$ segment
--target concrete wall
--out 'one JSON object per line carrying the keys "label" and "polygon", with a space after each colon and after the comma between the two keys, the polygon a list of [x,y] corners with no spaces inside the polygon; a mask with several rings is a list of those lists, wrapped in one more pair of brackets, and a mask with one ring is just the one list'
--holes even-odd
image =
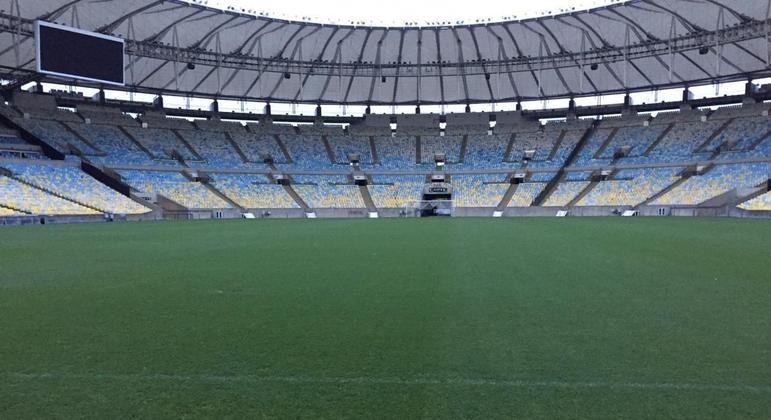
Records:
{"label": "concrete wall", "polygon": [[[638,214],[642,216],[721,217],[771,219],[771,211],[748,211],[737,208],[727,208],[723,207],[709,208],[662,206],[645,206],[638,209]],[[40,224],[88,223],[106,223],[105,217],[98,215],[88,216],[18,216],[0,217],[0,226],[10,226]],[[142,215],[117,216],[113,222],[165,220],[194,220],[213,219],[215,215],[214,210],[194,210],[181,212],[154,212]],[[558,211],[564,209],[560,207],[525,207],[521,208],[505,208],[503,217],[555,217]],[[306,218],[305,212],[301,209],[248,209],[258,219]],[[631,207],[598,207],[576,207],[568,209],[570,217],[613,216]],[[315,209],[318,218],[367,218],[369,212],[365,209]],[[453,217],[492,217],[495,208],[455,208]],[[377,210],[380,218],[393,218],[404,217],[401,208],[382,208]],[[242,214],[239,210],[223,209],[221,219],[243,218]],[[663,214],[659,214],[659,210],[663,210]]]}

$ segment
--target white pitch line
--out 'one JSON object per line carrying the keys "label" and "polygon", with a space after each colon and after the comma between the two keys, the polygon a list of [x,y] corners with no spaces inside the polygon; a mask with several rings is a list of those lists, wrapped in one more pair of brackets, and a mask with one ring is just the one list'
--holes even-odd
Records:
{"label": "white pitch line", "polygon": [[651,383],[598,381],[584,382],[556,381],[506,380],[480,378],[435,378],[417,377],[408,379],[383,377],[337,377],[287,376],[219,375],[180,375],[158,374],[117,374],[101,373],[89,374],[5,372],[0,375],[13,378],[37,380],[42,379],[64,380],[81,379],[87,380],[154,381],[244,383],[285,383],[308,384],[347,384],[370,385],[428,385],[451,386],[478,386],[520,388],[547,388],[584,389],[599,388],[606,389],[700,391],[716,391],[771,394],[771,385],[712,384],[684,383]]}

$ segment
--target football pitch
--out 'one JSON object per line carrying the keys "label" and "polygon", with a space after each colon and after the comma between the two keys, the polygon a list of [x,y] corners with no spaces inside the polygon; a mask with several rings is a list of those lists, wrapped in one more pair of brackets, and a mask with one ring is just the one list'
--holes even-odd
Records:
{"label": "football pitch", "polygon": [[245,220],[12,227],[0,229],[0,418],[477,418],[619,418],[768,419],[771,414],[771,220],[668,218],[525,218],[513,219]]}

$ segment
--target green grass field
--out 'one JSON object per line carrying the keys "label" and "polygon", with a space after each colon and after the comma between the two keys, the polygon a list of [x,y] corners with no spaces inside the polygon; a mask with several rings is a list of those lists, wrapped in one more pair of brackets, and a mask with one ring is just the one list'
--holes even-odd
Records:
{"label": "green grass field", "polygon": [[754,220],[670,218],[438,219],[216,221],[40,226],[0,228],[0,418],[409,418],[694,418],[771,418],[771,221]]}

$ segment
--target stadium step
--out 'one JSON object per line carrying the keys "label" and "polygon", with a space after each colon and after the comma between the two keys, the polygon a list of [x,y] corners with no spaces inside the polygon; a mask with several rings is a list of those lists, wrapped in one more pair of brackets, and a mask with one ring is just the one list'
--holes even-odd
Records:
{"label": "stadium step", "polygon": [[694,150],[694,153],[706,152],[705,148],[717,137],[726,130],[726,129],[734,120],[734,118],[729,118],[719,127],[701,144]]}
{"label": "stadium step", "polygon": [[604,152],[613,140],[617,134],[620,128],[616,126],[610,133],[606,139],[605,139],[600,147],[594,155],[592,159],[601,159]]}
{"label": "stadium step", "polygon": [[151,151],[144,146],[129,132],[122,126],[117,126],[118,130],[127,138],[137,147],[145,153],[149,158],[153,160],[158,159],[158,157],[154,156]]}
{"label": "stadium step", "polygon": [[751,192],[747,191],[746,194],[738,195],[738,199],[734,204],[734,206],[738,206],[738,205],[763,195],[771,191],[771,178],[762,183],[756,186],[754,191]]}
{"label": "stadium step", "polygon": [[567,134],[567,130],[561,130],[561,132],[557,139],[554,146],[550,152],[549,157],[548,155],[547,161],[552,161],[557,152],[561,146],[563,141]]}
{"label": "stadium step", "polygon": [[[421,136],[417,135],[416,137],[415,135],[415,150],[416,164],[419,165],[422,163],[422,145]],[[433,159],[433,156],[430,158]]]}
{"label": "stadium step", "polygon": [[568,207],[572,207],[575,206],[586,196],[599,184],[599,181],[591,181],[586,187],[567,204]]}
{"label": "stadium step", "polygon": [[512,133],[508,140],[503,159],[504,162],[510,162],[510,155],[514,145],[516,137],[516,133]]}
{"label": "stadium step", "polygon": [[468,135],[463,135],[463,139],[461,145],[459,160],[459,163],[464,163],[467,149],[468,141]]}
{"label": "stadium step", "polygon": [[561,182],[565,175],[565,169],[570,166],[578,155],[580,151],[591,137],[597,128],[598,121],[593,121],[589,128],[588,127],[582,136],[568,156],[565,162],[554,177],[548,182],[546,186],[541,192],[533,201],[532,206],[540,206],[545,202],[546,202],[558,185]]}
{"label": "stadium step", "polygon": [[698,207],[705,208],[711,208],[722,207],[733,208],[742,203],[767,193],[769,190],[769,181],[767,180],[753,187],[735,188],[718,195],[710,198],[698,204]]}
{"label": "stadium step", "polygon": [[292,157],[286,145],[278,134],[273,134],[272,136],[278,145],[283,154],[285,159],[287,163],[292,163],[293,161]]}
{"label": "stadium step", "polygon": [[323,144],[328,158],[331,164],[336,164],[336,157],[334,152],[330,144],[326,135],[322,135],[321,140]]}
{"label": "stadium step", "polygon": [[754,150],[758,147],[767,139],[771,136],[771,131],[768,131],[766,134],[760,137],[751,144],[747,149],[751,151]]}
{"label": "stadium step", "polygon": [[313,211],[307,204],[291,186],[292,185],[281,184],[284,189],[302,209],[307,213]]}
{"label": "stadium step", "polygon": [[378,210],[375,205],[372,199],[367,186],[360,185],[359,190],[363,200],[369,212],[377,212]]}
{"label": "stadium step", "polygon": [[175,135],[195,157],[197,161],[204,161],[203,157],[200,155],[184,137],[178,130],[174,129],[171,130]]}
{"label": "stadium step", "polygon": [[4,114],[0,113],[0,121],[7,126],[16,130],[19,134],[21,139],[25,140],[27,142],[41,147],[45,156],[53,160],[64,160],[65,156],[62,152],[51,146],[47,142],[33,134]]}
{"label": "stadium step", "polygon": [[675,125],[675,123],[670,123],[665,129],[648,147],[643,153],[643,156],[647,157],[658,145],[668,134],[673,128]]}
{"label": "stadium step", "polygon": [[212,193],[224,201],[231,205],[234,209],[238,209],[239,211],[244,212],[245,208],[220,191],[213,185],[207,180],[200,183],[205,187]]}
{"label": "stadium step", "polygon": [[243,152],[237,142],[233,140],[233,139],[229,132],[224,132],[225,136],[225,138],[244,163],[249,163],[249,159],[247,157]]}
{"label": "stadium step", "polygon": [[643,206],[648,205],[676,188],[689,179],[692,176],[690,174],[682,176],[663,189],[635,206],[634,207],[635,209]]}
{"label": "stadium step", "polygon": [[507,208],[511,200],[517,189],[519,184],[511,183],[504,194],[502,198],[500,203],[496,207],[496,211],[502,211]]}
{"label": "stadium step", "polygon": [[99,155],[106,156],[107,154],[84,137],[80,133],[67,123],[62,121],[56,121],[67,131],[74,136],[80,141],[89,147]]}
{"label": "stadium step", "polygon": [[106,186],[127,197],[131,197],[131,187],[122,181],[122,180],[118,174],[109,168],[100,168],[81,160],[81,170],[93,178]]}
{"label": "stadium step", "polygon": [[369,145],[371,153],[372,159],[372,163],[380,163],[376,145],[373,135],[368,138],[369,142]]}

